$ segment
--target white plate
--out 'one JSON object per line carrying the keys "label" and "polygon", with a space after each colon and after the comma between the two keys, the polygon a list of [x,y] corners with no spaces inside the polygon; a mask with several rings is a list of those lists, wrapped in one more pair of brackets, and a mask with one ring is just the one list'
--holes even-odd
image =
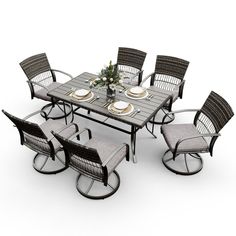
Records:
{"label": "white plate", "polygon": [[147,97],[148,97],[149,94],[147,90],[144,90],[146,91],[142,94],[141,95],[143,96],[137,96],[139,95],[129,93],[129,90],[126,90],[124,93],[126,97],[127,97],[134,100],[138,100],[145,99]]}
{"label": "white plate", "polygon": [[130,88],[130,90],[129,91],[134,94],[140,94],[144,92],[146,90],[142,87],[136,86],[137,87]]}
{"label": "white plate", "polygon": [[119,102],[116,102],[113,104],[114,108],[119,109],[117,110],[122,110],[126,109],[129,105],[129,103],[121,101],[117,101]]}
{"label": "white plate", "polygon": [[119,110],[117,111],[119,112],[115,111],[114,110],[114,104],[110,104],[108,107],[108,109],[109,113],[110,113],[114,115],[121,116],[125,116],[131,114],[134,110],[134,106],[131,104],[129,104],[130,108],[127,112],[123,112]]}
{"label": "white plate", "polygon": [[74,94],[77,96],[82,97],[87,96],[85,95],[89,95],[87,94],[91,91],[90,90],[82,89],[78,89],[80,90],[76,90]]}
{"label": "white plate", "polygon": [[74,94],[69,95],[75,99],[75,100],[79,102],[83,102],[91,100],[94,96],[94,93],[92,92],[90,92],[88,96],[80,97]]}

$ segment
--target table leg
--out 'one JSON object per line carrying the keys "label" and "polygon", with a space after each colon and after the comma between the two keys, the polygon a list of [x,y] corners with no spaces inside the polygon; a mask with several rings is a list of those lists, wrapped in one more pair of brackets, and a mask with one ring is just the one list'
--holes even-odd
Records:
{"label": "table leg", "polygon": [[135,126],[132,125],[131,128],[131,149],[132,153],[133,163],[137,163],[137,159],[135,155],[136,147],[136,131]]}
{"label": "table leg", "polygon": [[152,130],[149,129],[148,124],[147,122],[146,125],[145,124],[147,131],[148,129],[148,133],[149,131],[153,136],[154,138],[158,138],[157,137],[154,133],[154,129],[155,125],[154,127],[155,123],[154,123],[156,115],[154,115],[152,119]]}
{"label": "table leg", "polygon": [[155,119],[156,115],[153,116],[152,129],[152,133],[155,138],[157,138],[155,134],[154,133],[155,123]]}
{"label": "table leg", "polygon": [[[66,108],[64,100],[63,102],[63,106],[64,114],[65,114],[66,114]],[[65,121],[66,126],[67,124],[67,116],[65,115]]]}

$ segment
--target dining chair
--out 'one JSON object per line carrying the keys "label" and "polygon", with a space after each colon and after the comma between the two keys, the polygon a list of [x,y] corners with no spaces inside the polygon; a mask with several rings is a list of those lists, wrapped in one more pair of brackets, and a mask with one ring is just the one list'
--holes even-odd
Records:
{"label": "dining chair", "polygon": [[[60,86],[62,84],[56,81],[56,71],[64,75],[65,75],[71,79],[74,79],[71,75],[62,71],[54,69],[51,69],[48,59],[45,53],[41,53],[30,57],[22,61],[20,65],[28,79],[27,83],[28,83],[31,93],[31,100],[35,97],[42,100],[50,102],[50,103],[44,106],[41,110],[46,112],[48,118],[55,119],[61,119],[70,114],[72,110],[69,104],[67,104],[52,98],[47,95],[48,92]],[[59,108],[56,115],[50,115],[50,114],[55,106]]]}
{"label": "dining chair", "polygon": [[[150,74],[144,79],[140,85],[141,87],[150,77],[150,86],[157,91],[161,93],[166,93],[172,96],[172,103],[176,101],[180,97],[182,100],[183,95],[183,91],[185,82],[184,77],[186,72],[189,65],[188,61],[176,57],[161,55],[157,55],[156,60],[155,68],[154,72]],[[168,113],[169,107],[170,107],[169,102],[164,105],[162,109],[158,112],[154,120],[149,122],[156,124],[162,124],[162,119],[164,115]],[[174,119],[174,114],[168,116],[168,119],[164,120],[166,124],[172,122]],[[162,112],[164,114],[159,114]]]}
{"label": "dining chair", "polygon": [[37,171],[43,174],[55,174],[61,172],[67,168],[65,165],[65,160],[58,154],[62,149],[60,144],[57,140],[52,134],[51,131],[54,131],[59,133],[66,137],[68,137],[72,135],[78,131],[78,127],[77,124],[73,123],[66,125],[56,120],[48,119],[40,125],[27,120],[40,113],[44,112],[44,117],[48,118],[45,112],[40,110],[29,115],[22,119],[12,115],[4,110],[1,111],[14,123],[14,125],[18,130],[20,135],[20,139],[21,145],[25,145],[30,149],[36,152],[36,154],[33,160],[33,168]]}
{"label": "dining chair", "polygon": [[[211,157],[213,154],[213,148],[216,141],[220,134],[219,132],[234,115],[232,109],[225,99],[213,91],[212,91],[206,100],[201,109],[189,109],[170,112],[170,114],[173,114],[184,112],[196,112],[193,123],[179,124],[165,124],[161,126],[161,131],[169,148],[163,155],[162,161],[166,168],[177,174],[184,175],[192,175],[197,173],[203,168],[203,160],[199,153],[210,153]],[[164,121],[169,114],[166,114],[162,121]]]}
{"label": "dining chair", "polygon": [[[122,160],[126,157],[126,160],[129,161],[129,145],[124,143],[120,145],[100,138],[92,138],[92,132],[88,129],[84,129],[81,131],[79,131],[69,138],[65,137],[61,134],[53,132],[53,134],[62,145],[65,153],[67,165],[73,169],[79,172],[76,182],[76,188],[80,194],[87,198],[94,199],[103,199],[108,197],[114,194],[118,189],[120,185],[120,178],[118,173],[115,169]],[[88,134],[88,140],[82,143],[81,142],[82,140],[81,135],[86,131]],[[76,136],[77,140],[75,141]],[[80,140],[80,143],[77,141]]]}
{"label": "dining chair", "polygon": [[142,80],[143,71],[142,68],[146,57],[146,53],[142,51],[136,49],[123,47],[119,47],[118,50],[117,62],[116,65],[123,76],[124,83],[127,83],[136,86],[140,84]]}

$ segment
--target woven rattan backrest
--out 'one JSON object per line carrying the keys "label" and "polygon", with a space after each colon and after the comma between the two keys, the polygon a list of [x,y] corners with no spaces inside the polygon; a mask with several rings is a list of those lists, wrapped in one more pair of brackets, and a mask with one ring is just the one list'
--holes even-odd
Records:
{"label": "woven rattan backrest", "polygon": [[20,65],[28,78],[30,80],[37,76],[38,75],[42,74],[42,73],[50,71],[51,69],[49,62],[45,53],[41,53],[30,57],[21,62]]}
{"label": "woven rattan backrest", "polygon": [[98,164],[102,164],[101,160],[98,153],[96,149],[90,148],[86,146],[82,145],[71,140],[65,138],[58,134],[54,133],[53,133],[54,135],[57,139],[62,145],[65,150],[71,155],[75,155],[79,157],[88,161],[93,162]]}
{"label": "woven rattan backrest", "polygon": [[[234,114],[231,107],[230,106],[225,99],[213,91],[212,91],[206,100],[201,109],[200,112],[207,116],[214,126],[216,132],[218,133],[233,116]],[[200,114],[199,113],[197,118],[199,118]]]}
{"label": "woven rattan backrest", "polygon": [[182,81],[183,79],[189,64],[189,62],[185,60],[179,58],[168,56],[161,55],[157,55],[155,69],[155,73],[158,74],[168,75],[179,79]]}
{"label": "woven rattan backrest", "polygon": [[42,130],[41,129],[37,124],[27,121],[21,119],[14,116],[3,110],[1,111],[15,124],[19,131],[21,131],[30,135],[33,136],[43,139],[46,139],[46,137]]}
{"label": "woven rattan backrest", "polygon": [[142,70],[142,68],[144,61],[146,57],[146,53],[142,51],[136,49],[121,47],[120,46],[118,50],[117,63],[119,65],[124,65],[133,67],[137,69]]}

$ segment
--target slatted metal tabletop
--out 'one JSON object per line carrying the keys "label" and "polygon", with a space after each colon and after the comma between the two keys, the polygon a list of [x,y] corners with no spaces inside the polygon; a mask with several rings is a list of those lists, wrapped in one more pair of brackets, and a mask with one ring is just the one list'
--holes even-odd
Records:
{"label": "slatted metal tabletop", "polygon": [[[131,134],[131,148],[133,153],[133,157],[135,160],[135,153],[136,133],[139,129],[144,127],[155,115],[163,106],[165,104],[171,99],[170,95],[166,93],[156,91],[153,87],[148,88],[148,92],[154,96],[150,100],[144,99],[136,100],[128,98],[123,92],[116,91],[115,101],[124,101],[132,104],[135,109],[140,109],[140,112],[134,115],[133,117],[129,115],[125,116],[121,116],[110,113],[104,105],[107,101],[106,90],[104,89],[92,89],[95,96],[99,96],[99,98],[93,102],[89,101],[85,102],[80,102],[75,98],[68,95],[68,92],[70,92],[71,88],[82,89],[89,89],[89,84],[88,80],[92,79],[97,77],[97,75],[85,72],[80,75],[69,81],[57,88],[52,90],[47,95],[69,103],[74,105],[91,111],[122,122],[131,126],[131,130],[130,133],[117,127],[117,129],[126,133]],[[131,87],[129,84],[127,87]],[[93,119],[88,117],[89,119]],[[84,115],[81,116],[85,117]],[[107,125],[113,127],[113,126]]]}

